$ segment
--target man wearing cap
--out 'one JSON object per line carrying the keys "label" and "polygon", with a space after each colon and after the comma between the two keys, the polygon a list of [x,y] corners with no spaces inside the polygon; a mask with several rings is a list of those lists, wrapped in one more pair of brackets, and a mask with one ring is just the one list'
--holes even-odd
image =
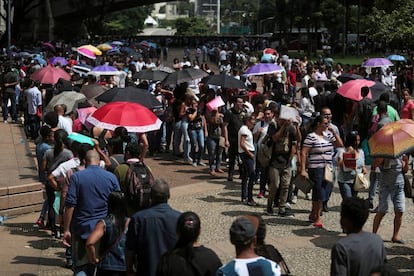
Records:
{"label": "man wearing cap", "polygon": [[278,264],[266,258],[259,256],[255,253],[256,241],[256,233],[258,226],[258,220],[256,225],[247,217],[243,216],[236,219],[232,224],[230,230],[230,237],[231,243],[235,245],[236,253],[236,258],[220,268],[217,272],[218,276],[225,275],[262,276],[281,275],[281,270]]}

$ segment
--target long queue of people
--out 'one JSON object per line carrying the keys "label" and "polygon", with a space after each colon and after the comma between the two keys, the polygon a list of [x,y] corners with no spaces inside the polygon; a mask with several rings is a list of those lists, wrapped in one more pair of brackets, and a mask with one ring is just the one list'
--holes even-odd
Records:
{"label": "long queue of people", "polygon": [[[8,123],[8,113],[12,118],[12,123],[18,121],[16,91],[24,92],[24,123],[27,128],[27,135],[37,142],[36,152],[39,166],[39,179],[46,185],[47,199],[38,221],[39,226],[51,229],[55,236],[63,236],[67,250],[68,265],[73,266],[76,272],[93,269],[92,264],[101,263],[101,259],[108,260],[108,267],[102,265],[101,270],[118,270],[110,265],[117,252],[127,252],[121,259],[124,263],[121,270],[133,274],[137,271],[149,271],[144,275],[154,275],[161,255],[175,247],[180,258],[183,253],[182,248],[196,242],[197,235],[191,240],[175,244],[175,227],[180,228],[180,214],[166,205],[169,196],[168,185],[162,180],[156,181],[151,191],[152,207],[145,211],[133,212],[127,207],[123,214],[120,207],[111,207],[122,195],[112,193],[125,190],[125,170],[119,165],[141,160],[158,151],[171,151],[176,157],[193,166],[204,166],[205,144],[207,149],[208,169],[211,176],[216,177],[226,172],[222,161],[227,161],[227,181],[234,181],[237,163],[242,181],[241,190],[241,203],[256,207],[255,197],[267,197],[266,215],[276,215],[287,217],[294,216],[290,208],[297,200],[299,191],[291,184],[294,174],[311,179],[314,184],[311,194],[305,196],[313,202],[309,219],[317,229],[323,227],[321,215],[329,211],[329,199],[336,176],[344,202],[342,214],[349,220],[347,225],[342,225],[346,233],[360,233],[367,216],[364,202],[351,198],[357,195],[353,188],[354,173],[370,174],[371,182],[368,201],[373,212],[376,192],[376,183],[380,183],[378,205],[373,232],[377,232],[382,219],[388,209],[387,197],[393,197],[396,214],[392,242],[404,243],[399,233],[405,208],[402,178],[403,170],[407,171],[407,158],[373,160],[370,173],[367,169],[369,148],[362,147],[370,135],[388,122],[399,119],[398,108],[402,118],[413,118],[414,110],[408,87],[403,90],[404,101],[393,106],[387,91],[375,105],[367,98],[369,87],[361,89],[362,101],[356,102],[340,97],[335,92],[341,70],[336,73],[323,70],[323,63],[312,67],[305,62],[274,57],[274,61],[282,65],[285,71],[264,77],[259,86],[253,78],[244,79],[250,88],[246,91],[192,83],[169,87],[160,82],[151,83],[134,80],[127,83],[146,89],[158,98],[166,109],[158,116],[164,121],[161,130],[156,132],[132,134],[121,128],[111,131],[81,124],[76,116],[68,116],[64,105],[56,105],[53,112],[43,112],[47,93],[57,94],[58,90],[41,91],[36,83],[30,80],[19,84],[20,71],[8,66],[4,75],[3,120]],[[258,230],[257,221],[249,222],[244,218],[236,221],[230,232],[238,256],[256,258],[253,241]],[[265,166],[257,162],[257,147],[267,135],[273,143],[270,163]],[[148,217],[154,217],[167,210],[170,216],[159,218],[167,223],[170,231],[167,236],[161,232],[150,237],[143,233],[163,230],[147,223]],[[219,70],[240,79],[240,64],[233,64],[223,52]],[[96,138],[93,146],[73,142],[69,144],[68,133],[78,131]],[[114,227],[109,232],[108,253],[104,251],[99,258],[93,247],[109,227]],[[372,268],[383,263],[385,256],[382,243],[372,235],[378,256],[365,270],[368,274]],[[289,105],[298,111],[297,118],[283,119],[280,115],[281,107]],[[347,246],[334,253],[332,271],[346,270],[335,255],[347,250]],[[280,259],[276,263],[260,261],[261,266],[272,266],[273,275],[280,275]],[[184,230],[200,224],[194,214],[191,220],[183,218]],[[225,105],[217,108],[209,108],[208,103],[216,97],[221,97]],[[362,219],[356,223],[350,214],[356,211],[355,204],[363,210]],[[227,275],[240,264],[236,263],[219,269],[219,275]],[[345,153],[354,154],[355,165],[344,165]],[[323,87],[314,85],[321,81],[326,81],[324,75],[336,78]],[[161,237],[166,238],[156,253],[151,250]],[[190,66],[185,59],[181,65],[172,66],[177,70]],[[111,81],[97,80],[99,85],[117,85]],[[253,188],[256,182],[260,184],[259,194],[253,195]],[[334,173],[331,178],[325,176],[328,166]],[[168,267],[171,261],[165,256],[162,262]],[[215,260],[214,273],[222,263]],[[190,264],[190,270],[199,269],[198,265]],[[209,258],[217,260],[211,252],[199,254],[209,254]],[[367,104],[372,114],[365,115]],[[90,77],[86,85],[96,82]],[[134,261],[136,255],[142,264]],[[245,271],[248,265],[242,261]],[[122,238],[126,247],[122,249]],[[189,254],[184,257],[188,262]]]}

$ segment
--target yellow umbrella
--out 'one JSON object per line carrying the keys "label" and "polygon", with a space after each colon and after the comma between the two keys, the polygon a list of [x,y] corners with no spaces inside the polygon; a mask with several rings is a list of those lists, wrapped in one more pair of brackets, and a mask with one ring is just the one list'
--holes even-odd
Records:
{"label": "yellow umbrella", "polygon": [[88,44],[90,45],[84,45],[77,48],[80,49],[87,49],[91,51],[96,55],[102,55],[101,49],[100,51],[97,47],[96,47],[92,45]]}
{"label": "yellow umbrella", "polygon": [[110,45],[105,43],[103,43],[98,45],[95,47],[102,51],[107,51],[112,49],[114,48]]}

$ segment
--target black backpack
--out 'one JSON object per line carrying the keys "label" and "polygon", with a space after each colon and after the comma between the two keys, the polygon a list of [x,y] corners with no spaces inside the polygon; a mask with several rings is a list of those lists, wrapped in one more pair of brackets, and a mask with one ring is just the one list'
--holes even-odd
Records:
{"label": "black backpack", "polygon": [[154,182],[154,178],[152,173],[149,167],[145,165],[142,161],[139,161],[128,165],[129,167],[126,174],[125,182],[126,188],[125,192],[125,196],[128,205],[135,210],[139,210],[151,207],[150,206],[150,198],[151,188]]}
{"label": "black backpack", "polygon": [[360,115],[360,125],[366,126],[370,127],[372,122],[373,106],[370,104],[365,103],[362,107],[362,112]]}

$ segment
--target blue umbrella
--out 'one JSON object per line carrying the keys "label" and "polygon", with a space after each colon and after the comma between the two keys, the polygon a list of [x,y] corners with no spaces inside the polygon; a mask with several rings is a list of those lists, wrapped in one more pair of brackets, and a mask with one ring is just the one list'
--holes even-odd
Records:
{"label": "blue umbrella", "polygon": [[406,58],[403,56],[395,54],[389,56],[386,58],[392,61],[401,61],[406,62]]}
{"label": "blue umbrella", "polygon": [[33,54],[32,57],[33,60],[37,60],[40,65],[45,66],[47,65],[47,63],[45,59],[43,59],[43,57],[39,54]]}

